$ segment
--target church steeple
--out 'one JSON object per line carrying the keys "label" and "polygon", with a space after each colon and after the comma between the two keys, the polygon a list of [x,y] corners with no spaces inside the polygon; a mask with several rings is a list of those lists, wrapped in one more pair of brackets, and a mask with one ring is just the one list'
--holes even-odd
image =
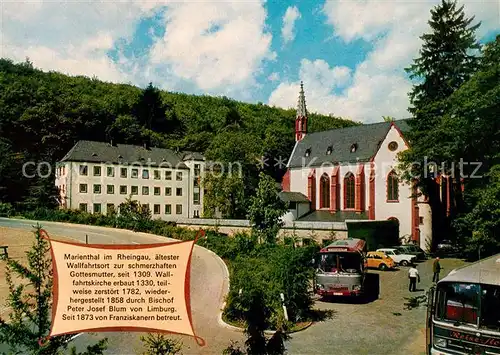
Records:
{"label": "church steeple", "polygon": [[304,136],[307,132],[307,111],[304,91],[303,86],[302,80],[300,86],[300,91],[298,100],[296,117],[295,126],[295,133],[296,141],[300,141]]}

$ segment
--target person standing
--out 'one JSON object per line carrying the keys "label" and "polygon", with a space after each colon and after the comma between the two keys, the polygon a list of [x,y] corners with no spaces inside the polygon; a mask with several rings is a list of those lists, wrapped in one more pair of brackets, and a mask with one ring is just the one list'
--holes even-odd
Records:
{"label": "person standing", "polygon": [[439,280],[439,276],[441,269],[440,261],[439,257],[436,257],[433,264],[433,282],[436,282],[436,284]]}
{"label": "person standing", "polygon": [[409,269],[408,273],[409,281],[409,290],[410,292],[414,292],[416,291],[416,287],[417,279],[419,283],[420,282],[420,278],[419,273],[416,267],[414,266],[413,266]]}

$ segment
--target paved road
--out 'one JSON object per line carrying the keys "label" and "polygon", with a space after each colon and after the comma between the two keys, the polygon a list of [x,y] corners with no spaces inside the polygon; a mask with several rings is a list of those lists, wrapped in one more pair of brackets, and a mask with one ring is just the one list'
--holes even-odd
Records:
{"label": "paved road", "polygon": [[[218,322],[218,318],[224,297],[227,293],[228,287],[228,278],[227,271],[221,259],[211,252],[196,245],[193,253],[191,277],[191,300],[194,330],[197,335],[205,339],[207,346],[199,347],[191,336],[178,336],[184,344],[183,354],[221,354],[223,349],[229,345],[230,339],[238,340],[242,339],[242,334],[221,326]],[[141,244],[165,242],[168,238],[147,234],[117,229],[62,223],[49,222],[41,221],[41,225],[49,234],[69,237],[85,243],[85,236],[88,235],[89,243],[110,244]],[[82,350],[88,345],[101,338],[108,337],[109,341],[109,349],[105,354],[135,355],[139,353],[141,345],[139,337],[142,333],[117,333],[82,334],[73,340],[72,345],[76,345],[78,350]],[[0,218],[0,226],[21,229],[32,229],[36,221],[16,220]]]}
{"label": "paved road", "polygon": [[[426,311],[425,307],[409,310],[404,310],[405,297],[423,295],[432,283],[432,260],[428,260],[417,265],[421,276],[421,282],[416,289],[421,290],[412,294],[408,290],[407,268],[402,268],[397,271],[369,271],[380,275],[380,298],[372,303],[364,304],[317,302],[316,308],[334,311],[333,318],[316,324],[302,332],[292,334],[292,340],[286,345],[290,355],[309,354],[326,354],[347,355],[356,354],[379,355],[418,355],[425,354],[425,319]],[[443,267],[442,278],[454,268],[464,265],[462,261],[457,259],[445,259],[440,262]]]}

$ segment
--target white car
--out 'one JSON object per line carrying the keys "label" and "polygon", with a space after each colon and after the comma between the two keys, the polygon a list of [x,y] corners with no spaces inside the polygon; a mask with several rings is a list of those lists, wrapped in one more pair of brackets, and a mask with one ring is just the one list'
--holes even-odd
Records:
{"label": "white car", "polygon": [[391,248],[383,248],[375,250],[378,252],[382,252],[384,253],[393,260],[396,264],[400,265],[405,266],[412,264],[416,262],[416,256],[414,255],[403,254],[399,251],[397,249]]}

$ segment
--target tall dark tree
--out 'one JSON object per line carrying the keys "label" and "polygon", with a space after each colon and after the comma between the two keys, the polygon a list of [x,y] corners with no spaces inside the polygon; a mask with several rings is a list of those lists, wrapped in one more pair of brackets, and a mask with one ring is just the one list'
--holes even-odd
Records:
{"label": "tall dark tree", "polygon": [[170,106],[164,103],[160,90],[155,87],[150,83],[142,92],[137,102],[132,109],[132,113],[139,123],[147,129],[150,130],[161,133],[173,133],[177,131],[180,123],[176,115],[172,110]]}
{"label": "tall dark tree", "polygon": [[[432,31],[421,36],[423,43],[419,56],[410,67],[406,69],[412,79],[417,81],[409,95],[411,106],[408,110],[413,114],[409,122],[411,129],[408,136],[412,148],[401,155],[402,167],[406,172],[405,176],[407,180],[416,182],[421,191],[427,196],[432,209],[433,235],[437,237],[445,235],[448,225],[439,194],[439,187],[434,178],[439,171],[429,171],[429,165],[424,162],[435,162],[439,168],[444,161],[440,148],[443,138],[436,131],[448,107],[447,98],[477,71],[479,60],[478,52],[480,47],[475,36],[475,32],[480,24],[472,24],[475,17],[467,18],[463,6],[458,7],[455,0],[443,0],[431,10],[431,18],[428,22]],[[457,173],[455,185],[459,185],[459,177]],[[460,194],[455,194],[456,198],[461,198]],[[433,238],[434,242],[438,242],[438,238]],[[452,165],[448,162],[448,169]]]}

